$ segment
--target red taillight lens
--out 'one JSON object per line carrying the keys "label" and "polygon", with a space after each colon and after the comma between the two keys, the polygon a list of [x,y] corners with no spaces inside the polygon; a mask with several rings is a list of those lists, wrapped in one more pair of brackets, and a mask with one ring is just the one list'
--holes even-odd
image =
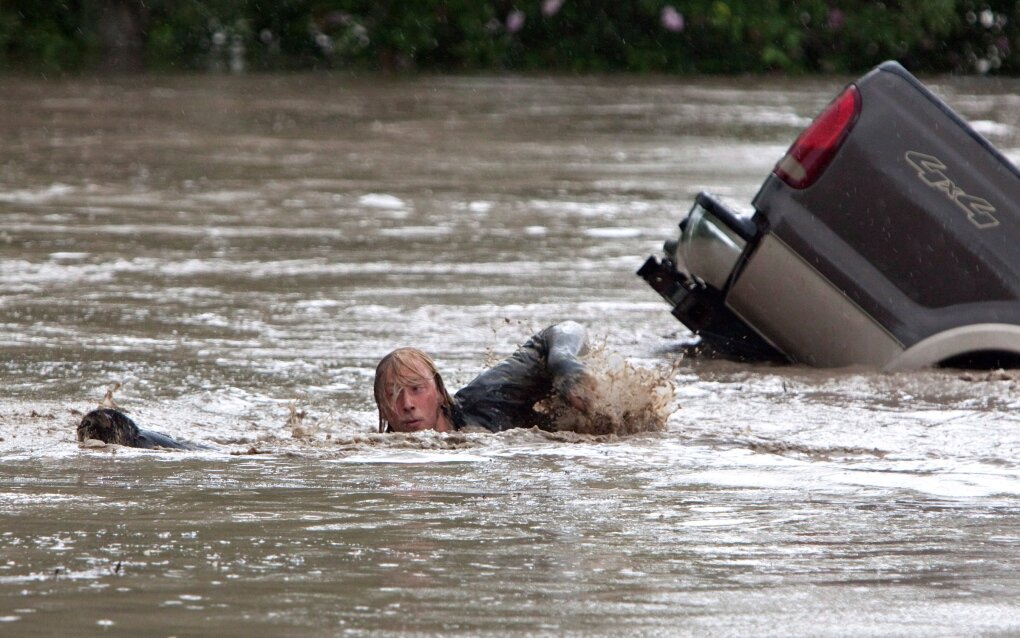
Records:
{"label": "red taillight lens", "polygon": [[775,167],[774,173],[787,184],[793,188],[802,189],[811,185],[824,172],[856,121],[861,109],[861,98],[856,87],[851,85],[835,98],[826,108],[796,140],[785,155]]}

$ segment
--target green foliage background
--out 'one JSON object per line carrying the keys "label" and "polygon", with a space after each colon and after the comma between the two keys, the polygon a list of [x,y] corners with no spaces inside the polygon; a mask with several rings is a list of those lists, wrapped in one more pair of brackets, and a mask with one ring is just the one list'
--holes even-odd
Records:
{"label": "green foliage background", "polygon": [[[107,28],[117,9],[132,12],[141,44],[135,66],[150,70],[202,70],[226,68],[243,59],[246,71],[321,68],[464,71],[651,72],[669,73],[860,72],[885,59],[898,59],[914,71],[1020,73],[1020,1],[894,0],[879,2],[841,0],[315,0],[0,0],[0,70],[79,71],[102,67],[111,55]],[[663,13],[670,7],[682,16],[682,29],[666,28]]]}

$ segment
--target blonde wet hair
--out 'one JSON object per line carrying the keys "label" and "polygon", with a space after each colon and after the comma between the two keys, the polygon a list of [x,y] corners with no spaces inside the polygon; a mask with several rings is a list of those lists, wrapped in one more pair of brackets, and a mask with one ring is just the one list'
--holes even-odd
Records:
{"label": "blonde wet hair", "polygon": [[[374,394],[379,416],[379,433],[387,432],[390,428],[389,418],[393,411],[392,407],[400,392],[404,388],[432,380],[435,384],[442,402],[441,409],[449,417],[453,402],[432,359],[424,352],[416,348],[405,347],[396,349],[384,357],[377,366],[374,383]],[[422,374],[422,369],[428,372],[427,376]]]}

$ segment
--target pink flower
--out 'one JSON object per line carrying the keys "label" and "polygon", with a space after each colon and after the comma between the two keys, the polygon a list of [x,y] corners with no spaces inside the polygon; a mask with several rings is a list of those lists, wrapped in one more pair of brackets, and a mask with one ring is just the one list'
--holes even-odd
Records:
{"label": "pink flower", "polygon": [[525,20],[525,15],[521,10],[513,9],[507,16],[505,26],[507,32],[512,34],[517,32],[523,27]]}
{"label": "pink flower", "polygon": [[685,25],[684,17],[672,5],[667,5],[662,10],[660,16],[660,20],[663,27],[667,30],[673,32],[679,32],[683,30]]}
{"label": "pink flower", "polygon": [[565,1],[566,0],[544,0],[542,4],[542,12],[544,16],[549,17],[555,15],[561,8]]}

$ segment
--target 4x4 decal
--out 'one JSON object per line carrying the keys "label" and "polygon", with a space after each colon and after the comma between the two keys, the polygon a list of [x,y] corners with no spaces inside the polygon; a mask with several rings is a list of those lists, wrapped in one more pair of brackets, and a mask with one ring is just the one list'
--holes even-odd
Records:
{"label": "4x4 decal", "polygon": [[917,170],[918,177],[927,185],[942,192],[964,212],[971,223],[981,230],[997,226],[1000,222],[994,215],[996,208],[985,199],[967,194],[948,177],[944,172],[947,168],[946,164],[934,156],[914,151],[906,151],[905,156],[906,161]]}

